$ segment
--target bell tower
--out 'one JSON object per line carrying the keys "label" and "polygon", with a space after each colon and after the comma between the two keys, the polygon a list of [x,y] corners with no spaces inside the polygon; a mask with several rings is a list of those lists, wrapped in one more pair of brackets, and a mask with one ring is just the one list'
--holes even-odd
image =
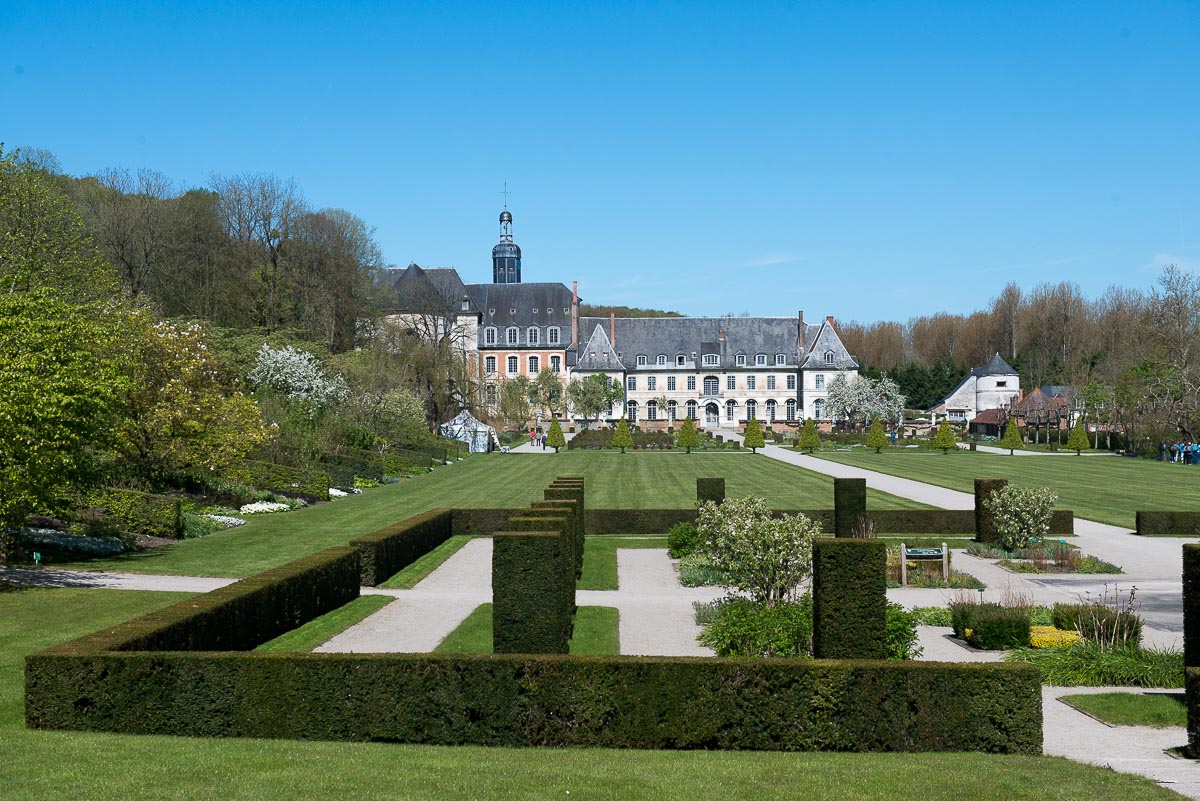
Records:
{"label": "bell tower", "polygon": [[500,241],[493,248],[492,254],[493,266],[493,283],[521,283],[521,248],[513,242],[512,229],[512,216],[506,206],[499,216],[500,228]]}

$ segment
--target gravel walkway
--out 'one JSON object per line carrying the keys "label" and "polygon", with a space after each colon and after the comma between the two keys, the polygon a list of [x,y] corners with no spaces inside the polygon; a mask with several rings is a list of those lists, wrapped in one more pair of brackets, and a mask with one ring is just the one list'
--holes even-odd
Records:
{"label": "gravel walkway", "polygon": [[0,580],[15,584],[39,587],[70,587],[203,593],[234,583],[238,579],[228,578],[163,575],[89,571],[75,571],[50,568],[0,567]]}

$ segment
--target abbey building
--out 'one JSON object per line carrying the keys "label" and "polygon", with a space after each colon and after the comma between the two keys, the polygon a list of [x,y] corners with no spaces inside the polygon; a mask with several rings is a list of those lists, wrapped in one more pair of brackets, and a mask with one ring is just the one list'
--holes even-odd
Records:
{"label": "abbey building", "polygon": [[454,268],[422,268],[414,264],[395,272],[389,281],[393,306],[388,319],[423,336],[441,337],[459,351],[482,388],[480,400],[485,413],[495,408],[502,382],[522,375],[531,379],[549,369],[564,383],[602,373],[624,389],[623,399],[610,409],[609,421],[623,416],[648,428],[663,427],[689,416],[705,428],[742,428],[751,417],[765,423],[797,425],[806,418],[827,422],[827,386],[839,372],[851,380],[857,377],[859,363],[845,349],[831,316],[810,324],[801,311],[794,317],[722,317],[610,318],[581,317],[577,284],[522,282],[522,251],[512,238],[512,214],[506,208],[500,216],[500,240],[492,251],[492,283],[466,284]]}

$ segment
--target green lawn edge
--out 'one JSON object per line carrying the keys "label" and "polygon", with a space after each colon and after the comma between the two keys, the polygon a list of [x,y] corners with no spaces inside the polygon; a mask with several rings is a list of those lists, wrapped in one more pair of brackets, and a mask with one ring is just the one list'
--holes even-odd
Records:
{"label": "green lawn edge", "polygon": [[354,625],[395,600],[393,596],[379,595],[362,595],[346,604],[314,619],[259,646],[254,650],[264,652],[308,652],[323,644],[336,635]]}
{"label": "green lawn edge", "polygon": [[[617,608],[583,606],[576,609],[574,634],[569,643],[569,653],[575,655],[619,655],[619,616]],[[487,603],[476,607],[461,624],[445,638],[434,651],[438,653],[473,654],[489,654],[493,652],[492,634],[493,616],[493,604]]]}
{"label": "green lawn edge", "polygon": [[585,538],[583,568],[577,584],[578,590],[598,590],[602,591],[619,589],[616,550],[620,548],[637,549],[650,548],[667,549],[667,540],[665,536],[650,538],[635,538],[612,535],[590,535]]}
{"label": "green lawn edge", "polygon": [[1181,691],[1176,693],[1162,692],[1075,694],[1061,696],[1060,700],[1084,713],[1112,726],[1146,726],[1160,728],[1187,726],[1187,711],[1185,694]]}
{"label": "green lawn edge", "polygon": [[387,589],[411,589],[444,563],[474,537],[470,535],[454,535],[377,586]]}

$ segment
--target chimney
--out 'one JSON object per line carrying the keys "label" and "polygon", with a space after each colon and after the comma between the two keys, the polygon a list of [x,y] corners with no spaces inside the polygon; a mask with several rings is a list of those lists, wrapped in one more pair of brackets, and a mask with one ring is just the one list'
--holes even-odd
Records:
{"label": "chimney", "polygon": [[573,280],[572,293],[571,322],[571,333],[572,337],[571,341],[571,345],[578,350],[580,348],[579,335],[579,317],[578,313],[579,309],[578,294],[578,282]]}
{"label": "chimney", "polygon": [[802,356],[804,354],[806,345],[806,339],[804,318],[804,314],[803,310],[799,310],[798,313],[797,336],[798,354]]}
{"label": "chimney", "polygon": [[834,317],[831,315],[826,317],[826,320],[830,327],[834,327],[835,323]]}
{"label": "chimney", "polygon": [[615,312],[610,311],[610,329],[609,333],[610,343],[615,350]]}

